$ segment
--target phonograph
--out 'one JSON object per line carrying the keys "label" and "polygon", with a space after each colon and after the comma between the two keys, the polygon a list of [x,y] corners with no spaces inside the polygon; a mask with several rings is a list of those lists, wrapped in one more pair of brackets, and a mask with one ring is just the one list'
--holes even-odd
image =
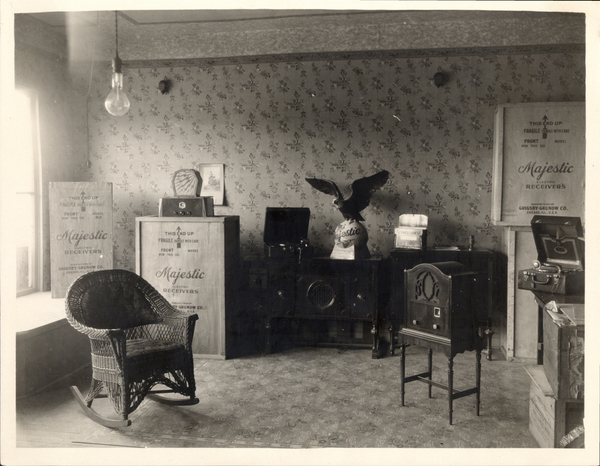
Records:
{"label": "phonograph", "polygon": [[551,216],[537,215],[531,219],[531,225],[538,256],[533,262],[533,268],[518,271],[518,288],[527,290],[544,292],[556,294],[577,295],[584,293],[585,280],[584,263],[584,248],[585,244],[582,225],[579,217]]}

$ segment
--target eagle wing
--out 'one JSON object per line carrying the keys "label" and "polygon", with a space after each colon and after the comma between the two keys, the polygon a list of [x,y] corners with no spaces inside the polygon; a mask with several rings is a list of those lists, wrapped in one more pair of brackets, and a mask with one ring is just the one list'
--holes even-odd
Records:
{"label": "eagle wing", "polygon": [[353,182],[352,185],[352,194],[348,201],[355,207],[357,213],[363,210],[369,205],[372,194],[386,184],[390,174],[388,171],[384,170],[376,174],[368,177],[364,177]]}
{"label": "eagle wing", "polygon": [[306,178],[306,181],[314,188],[326,194],[333,195],[338,199],[342,199],[342,195],[339,189],[335,183],[331,181],[322,179],[310,178]]}

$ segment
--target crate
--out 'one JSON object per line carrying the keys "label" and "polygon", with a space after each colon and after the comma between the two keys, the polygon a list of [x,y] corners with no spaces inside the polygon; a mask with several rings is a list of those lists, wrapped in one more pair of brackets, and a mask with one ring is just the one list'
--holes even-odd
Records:
{"label": "crate", "polygon": [[546,307],[543,312],[543,367],[549,383],[556,397],[560,399],[577,400],[583,400],[584,394],[584,305],[577,305],[559,304],[558,312],[554,312]]}
{"label": "crate", "polygon": [[156,288],[173,306],[186,313],[198,315],[192,345],[192,351],[195,357],[223,359],[233,357],[236,350],[236,338],[240,332],[236,330],[238,309],[240,252],[238,215],[217,217],[136,217],[136,272]]}
{"label": "crate", "polygon": [[538,443],[543,448],[555,448],[559,447],[561,439],[573,429],[583,424],[584,410],[584,404],[583,400],[572,401],[556,398],[543,369],[541,366],[531,366],[526,369],[531,378],[529,412],[529,430]]}

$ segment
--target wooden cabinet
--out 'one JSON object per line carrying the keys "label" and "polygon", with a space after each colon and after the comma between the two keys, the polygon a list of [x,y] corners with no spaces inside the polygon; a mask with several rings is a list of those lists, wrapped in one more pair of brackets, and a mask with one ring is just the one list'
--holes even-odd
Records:
{"label": "wooden cabinet", "polygon": [[484,272],[487,276],[486,293],[487,323],[484,322],[486,334],[488,338],[487,358],[491,360],[491,338],[493,333],[491,328],[494,310],[500,307],[499,300],[499,278],[501,274],[499,270],[499,263],[492,251],[484,250],[441,250],[431,249],[423,251],[417,250],[394,249],[390,253],[388,264],[389,270],[386,274],[388,276],[389,300],[387,304],[386,320],[385,324],[390,332],[389,337],[391,342],[389,352],[394,355],[394,350],[398,343],[398,331],[403,324],[405,316],[404,303],[404,271],[422,263],[457,262],[465,266],[469,270],[475,272]]}
{"label": "wooden cabinet", "polygon": [[194,356],[218,358],[229,358],[235,353],[236,337],[241,332],[236,329],[237,323],[240,255],[239,230],[239,217],[235,216],[214,217],[177,218],[169,217],[136,217],[136,272],[150,283],[175,307],[190,314],[198,314],[192,347]]}
{"label": "wooden cabinet", "polygon": [[266,352],[270,352],[278,339],[283,338],[294,340],[292,344],[310,344],[366,347],[371,348],[373,358],[379,357],[379,270],[381,261],[376,259],[354,260],[339,260],[327,258],[312,258],[306,259],[290,258],[257,260],[248,265],[249,286],[259,297],[258,313],[264,317],[266,333]]}
{"label": "wooden cabinet", "polygon": [[[480,397],[481,351],[483,347],[483,339],[479,334],[479,323],[487,314],[487,274],[480,272],[472,272],[465,265],[452,261],[419,264],[405,272],[404,323],[399,333],[400,345],[400,385],[401,405],[404,406],[405,392],[405,383],[419,381],[429,384],[429,395],[431,399],[431,386],[446,389],[448,398],[449,424],[452,424],[453,408],[453,400],[472,394],[476,394],[476,414],[479,415]],[[476,351],[475,387],[467,390],[458,391],[453,388],[453,360],[456,354],[467,351]],[[428,347],[428,371],[405,378],[405,348],[408,344]],[[446,385],[433,381],[432,351],[441,351],[448,358],[448,372]]]}

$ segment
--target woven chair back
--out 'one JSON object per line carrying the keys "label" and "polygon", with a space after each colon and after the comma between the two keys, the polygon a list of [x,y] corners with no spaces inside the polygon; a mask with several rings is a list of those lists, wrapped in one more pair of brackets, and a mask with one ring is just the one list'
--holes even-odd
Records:
{"label": "woven chair back", "polygon": [[111,269],[91,272],[80,277],[74,281],[67,292],[65,305],[68,320],[75,328],[83,333],[89,333],[88,329],[126,329],[142,325],[146,325],[160,322],[162,318],[152,301],[159,296],[157,291],[145,280],[136,274],[125,270]]}

